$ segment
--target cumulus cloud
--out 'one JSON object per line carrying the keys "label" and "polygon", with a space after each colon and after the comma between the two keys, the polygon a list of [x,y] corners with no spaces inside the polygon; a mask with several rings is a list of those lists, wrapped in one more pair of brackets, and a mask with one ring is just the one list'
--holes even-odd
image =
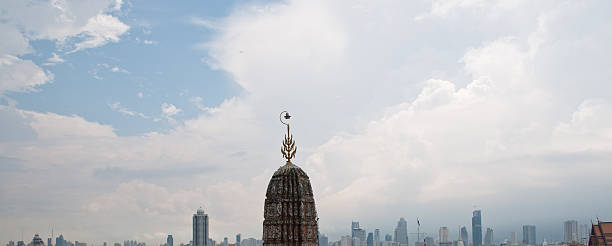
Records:
{"label": "cumulus cloud", "polygon": [[130,29],[128,26],[120,21],[115,16],[101,14],[90,18],[80,33],[84,40],[75,44],[75,49],[70,52],[75,52],[79,50],[101,46],[109,42],[118,42],[120,36]]}
{"label": "cumulus cloud", "polygon": [[23,60],[17,57],[9,55],[0,56],[0,95],[7,91],[32,91],[36,86],[41,85],[53,79],[53,74],[48,71],[44,71],[30,60]]}

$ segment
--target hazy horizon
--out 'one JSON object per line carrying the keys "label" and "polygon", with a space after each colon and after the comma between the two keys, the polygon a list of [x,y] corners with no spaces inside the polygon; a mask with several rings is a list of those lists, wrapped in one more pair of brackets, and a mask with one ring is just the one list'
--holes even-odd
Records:
{"label": "hazy horizon", "polygon": [[315,195],[320,231],[334,240],[349,233],[350,222],[357,219],[369,232],[377,227],[390,234],[400,216],[407,219],[409,232],[416,231],[416,218],[420,217],[423,231],[437,235],[439,226],[447,226],[453,239],[459,225],[467,226],[471,238],[471,213],[475,206],[483,210],[483,230],[492,226],[496,241],[509,237],[510,231],[522,232],[520,225],[535,224],[538,242],[561,239],[564,220],[572,219],[588,224],[592,219],[612,220],[612,181],[612,61],[612,1],[442,0],[393,1],[325,0],[223,0],[170,2],[138,0],[9,0],[0,3],[0,150],[0,238],[4,243],[22,237],[28,242],[36,232],[47,238],[52,227],[68,239],[94,243],[136,240],[157,246],[171,233],[175,242],[188,242],[191,237],[191,216],[201,205],[210,216],[211,237],[217,240],[240,233],[245,237],[261,238],[265,192],[273,172],[285,163],[279,151],[285,129],[278,118],[283,109],[292,113],[291,128],[298,149],[294,162],[309,175]]}

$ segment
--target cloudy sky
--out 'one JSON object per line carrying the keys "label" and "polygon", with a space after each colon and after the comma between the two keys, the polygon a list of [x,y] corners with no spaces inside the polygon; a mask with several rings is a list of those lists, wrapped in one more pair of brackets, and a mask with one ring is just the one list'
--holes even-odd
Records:
{"label": "cloudy sky", "polygon": [[158,245],[171,233],[177,242],[188,242],[191,236],[191,216],[200,205],[210,214],[211,236],[217,240],[240,233],[245,237],[261,238],[265,190],[272,173],[284,162],[279,150],[284,130],[277,117],[282,110],[292,112],[292,129],[299,149],[295,160],[311,177],[320,219],[320,231],[335,240],[349,233],[350,220],[358,220],[369,232],[378,227],[390,234],[399,217],[407,217],[410,231],[416,231],[416,217],[421,218],[422,230],[436,237],[439,226],[448,226],[454,239],[459,225],[469,225],[473,208],[483,209],[483,227],[493,227],[496,240],[502,240],[525,224],[538,225],[538,241],[562,239],[562,221],[575,218],[584,224],[597,217],[612,221],[612,61],[612,1],[449,0],[381,1],[344,0],[230,1],[64,0],[6,0],[0,4],[0,237],[3,243],[40,233],[45,239],[52,229],[68,239],[97,244],[132,239]]}

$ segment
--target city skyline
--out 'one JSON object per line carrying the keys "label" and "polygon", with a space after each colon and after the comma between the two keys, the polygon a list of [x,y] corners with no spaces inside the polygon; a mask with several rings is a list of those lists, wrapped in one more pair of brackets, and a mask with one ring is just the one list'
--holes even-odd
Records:
{"label": "city skyline", "polygon": [[516,231],[521,242],[523,225],[536,225],[535,240],[564,240],[564,221],[577,220],[580,228],[596,219],[611,220],[612,184],[609,180],[612,164],[612,45],[612,1],[444,0],[401,1],[307,0],[213,0],[209,1],[119,0],[5,0],[0,2],[0,185],[0,239],[29,239],[38,232],[45,242],[51,233],[96,244],[129,240],[159,245],[172,233],[174,244],[191,240],[192,214],[201,205],[209,216],[210,238],[233,240],[238,232],[245,238],[262,238],[266,187],[275,170],[286,162],[278,151],[286,129],[279,127],[278,114],[284,110],[292,112],[291,132],[300,147],[292,162],[308,174],[316,206],[318,229],[332,241],[351,234],[349,221],[359,221],[366,235],[379,227],[381,240],[394,235],[399,218],[405,218],[407,239],[414,242],[418,217],[423,231],[436,240],[440,227],[448,227],[449,240],[456,240],[459,226],[465,226],[473,243],[472,211],[481,210],[482,241],[487,227],[492,228],[495,240],[506,238]]}

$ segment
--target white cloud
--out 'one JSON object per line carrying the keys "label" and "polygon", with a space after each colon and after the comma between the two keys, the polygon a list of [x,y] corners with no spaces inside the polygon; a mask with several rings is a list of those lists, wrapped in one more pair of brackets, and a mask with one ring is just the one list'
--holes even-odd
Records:
{"label": "white cloud", "polygon": [[121,106],[119,102],[115,102],[111,104],[109,104],[109,106],[110,108],[124,115],[131,116],[135,116],[145,119],[151,118],[140,112],[133,111],[125,107]]}
{"label": "white cloud", "polygon": [[70,52],[75,52],[79,50],[101,46],[109,42],[118,42],[120,36],[129,30],[130,27],[120,21],[115,17],[110,15],[100,14],[90,18],[80,33],[84,40],[75,44],[76,48]]}
{"label": "white cloud", "polygon": [[219,24],[214,22],[214,21],[203,19],[199,17],[193,17],[191,18],[190,19],[190,23],[194,25],[200,26],[208,29],[215,30],[219,29]]}
{"label": "white cloud", "polygon": [[53,73],[46,71],[44,71],[30,60],[23,60],[17,57],[9,55],[0,56],[0,94],[1,94],[7,91],[29,91],[34,90],[36,86],[41,85],[49,81],[53,80]]}
{"label": "white cloud", "polygon": [[176,105],[164,103],[161,106],[162,113],[164,117],[169,118],[183,111],[175,106]]}

